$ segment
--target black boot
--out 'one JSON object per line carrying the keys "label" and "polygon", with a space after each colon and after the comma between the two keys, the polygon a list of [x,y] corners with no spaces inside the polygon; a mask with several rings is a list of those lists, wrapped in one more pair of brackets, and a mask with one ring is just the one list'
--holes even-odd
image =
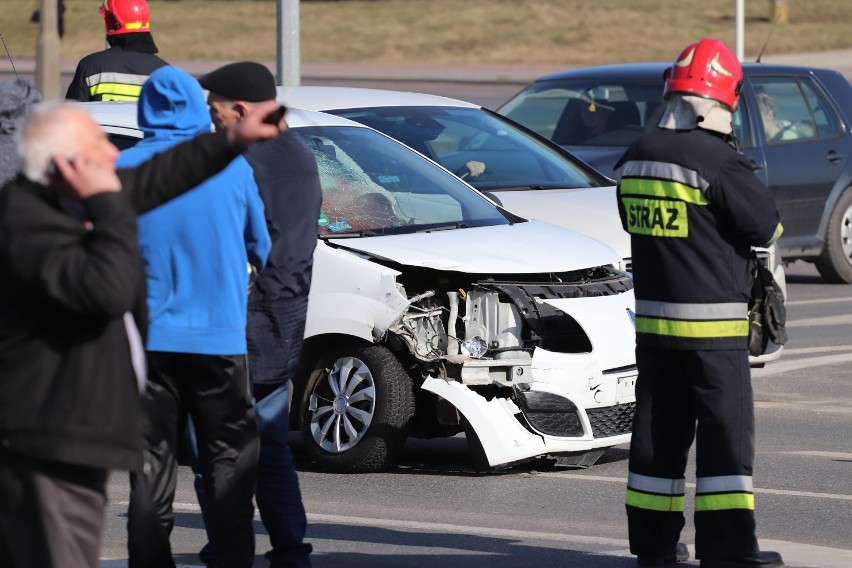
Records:
{"label": "black boot", "polygon": [[688,561],[690,556],[686,543],[682,542],[677,542],[675,553],[658,556],[638,556],[637,560],[638,566],[652,566],[661,567],[672,566],[680,562],[684,562]]}
{"label": "black boot", "polygon": [[727,559],[723,560],[717,559],[702,559],[700,563],[701,568],[779,568],[785,566],[780,554],[773,551],[759,551],[752,556],[733,559]]}

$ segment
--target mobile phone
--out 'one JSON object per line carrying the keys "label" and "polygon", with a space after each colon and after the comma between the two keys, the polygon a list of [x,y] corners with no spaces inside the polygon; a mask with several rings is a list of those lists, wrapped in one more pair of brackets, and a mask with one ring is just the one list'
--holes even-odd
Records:
{"label": "mobile phone", "polygon": [[278,125],[285,114],[288,108],[284,105],[279,105],[278,109],[269,114],[263,121],[264,123],[274,125]]}
{"label": "mobile phone", "polygon": [[[46,173],[48,177],[52,177],[56,178],[59,177],[63,177],[59,170],[54,159],[51,159],[47,167]],[[65,159],[68,163],[72,163],[75,158],[69,157]]]}

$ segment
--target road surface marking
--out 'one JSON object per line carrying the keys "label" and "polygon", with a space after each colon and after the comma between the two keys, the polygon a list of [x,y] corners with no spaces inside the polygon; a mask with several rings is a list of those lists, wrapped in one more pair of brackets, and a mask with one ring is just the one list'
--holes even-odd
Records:
{"label": "road surface marking", "polygon": [[[852,501],[852,495],[823,493],[774,489],[754,488],[754,494],[763,494],[818,498],[825,499]],[[617,483],[621,484],[626,486],[627,478],[607,476],[599,476],[558,472],[537,472],[536,476],[546,477],[567,478],[581,480],[603,481]],[[694,489],[696,484],[694,483],[686,483],[686,487]],[[837,455],[848,456],[851,454],[833,453],[835,458]],[[790,452],[781,452],[784,453],[792,453]]]}
{"label": "road surface marking", "polygon": [[765,368],[752,369],[752,376],[756,378],[769,376],[816,367],[832,365],[852,362],[852,353],[846,353],[842,354],[829,355],[814,357],[809,357],[789,360],[784,358],[783,354],[780,360],[767,364]]}
{"label": "road surface marking", "polygon": [[787,321],[786,326],[788,328],[803,327],[816,327],[840,325],[848,325],[852,324],[852,314],[842,314],[840,315],[836,315],[799,319]]}

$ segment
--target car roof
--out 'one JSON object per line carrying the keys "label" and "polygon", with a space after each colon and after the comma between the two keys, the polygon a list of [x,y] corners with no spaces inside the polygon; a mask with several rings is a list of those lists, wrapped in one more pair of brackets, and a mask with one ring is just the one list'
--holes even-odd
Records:
{"label": "car roof", "polygon": [[379,89],[321,86],[301,86],[297,87],[278,87],[278,99],[289,107],[320,111],[375,107],[428,106],[456,107],[465,108],[482,108],[478,105],[455,99],[440,96],[418,93]]}
{"label": "car roof", "polygon": [[[671,62],[639,62],[596,66],[564,70],[545,75],[535,81],[540,82],[569,79],[598,79],[608,77],[617,77],[621,79],[639,79],[651,77],[658,77],[662,82],[663,72],[671,66]],[[742,66],[745,75],[760,73],[775,73],[784,74],[793,73],[800,74],[834,72],[832,70],[812,67],[744,62]]]}
{"label": "car roof", "polygon": [[[90,102],[80,103],[93,117],[99,125],[127,129],[138,130],[137,117],[137,106],[135,101],[129,102]],[[296,128],[311,126],[349,126],[363,128],[368,128],[362,124],[338,116],[312,111],[293,108],[288,111],[286,118],[289,126]]]}

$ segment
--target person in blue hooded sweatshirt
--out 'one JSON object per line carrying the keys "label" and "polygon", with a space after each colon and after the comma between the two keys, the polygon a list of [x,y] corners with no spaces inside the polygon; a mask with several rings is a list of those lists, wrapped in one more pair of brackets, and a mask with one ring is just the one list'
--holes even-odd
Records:
{"label": "person in blue hooded sweatshirt", "polygon": [[[208,529],[220,547],[221,566],[252,567],[254,558],[253,503],[259,443],[247,370],[246,320],[250,267],[261,270],[271,246],[262,204],[250,165],[239,156],[225,170],[183,195],[139,217],[139,242],[146,269],[150,326],[146,347],[148,358],[148,385],[143,397],[145,444],[145,468],[132,475],[128,525],[129,566],[174,567],[169,540],[173,522],[172,503],[176,486],[177,450],[189,414],[196,431],[200,461],[209,501]],[[182,141],[213,129],[204,95],[198,81],[182,70],[168,66],[157,69],[143,85],[138,105],[138,124],[145,138],[134,147],[123,151],[117,163],[122,167],[131,167]]]}

